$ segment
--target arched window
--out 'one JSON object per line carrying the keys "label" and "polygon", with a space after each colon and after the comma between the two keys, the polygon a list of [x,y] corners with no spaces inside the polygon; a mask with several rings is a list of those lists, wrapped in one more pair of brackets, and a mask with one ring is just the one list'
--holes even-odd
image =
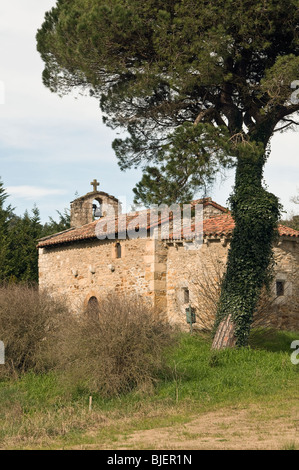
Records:
{"label": "arched window", "polygon": [[121,258],[122,254],[122,250],[121,245],[118,241],[115,245],[115,258]]}
{"label": "arched window", "polygon": [[98,319],[99,311],[99,304],[98,300],[95,296],[91,296],[89,300],[87,306],[87,313],[90,318],[95,320]]}

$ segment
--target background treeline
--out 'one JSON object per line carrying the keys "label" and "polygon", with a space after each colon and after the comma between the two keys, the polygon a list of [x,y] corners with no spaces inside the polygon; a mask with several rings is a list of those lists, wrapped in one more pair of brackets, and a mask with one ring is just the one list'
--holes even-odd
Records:
{"label": "background treeline", "polygon": [[70,224],[70,216],[67,209],[62,214],[57,210],[59,218],[57,222],[49,216],[49,221],[43,224],[40,219],[40,213],[38,207],[34,206],[31,212],[25,211],[24,216],[19,216],[14,213],[14,208],[6,203],[8,196],[0,179],[0,282],[26,282],[33,283],[38,281],[38,251],[36,247],[38,239],[69,228]]}
{"label": "background treeline", "polygon": [[[294,211],[288,218],[284,218],[282,221],[283,224],[287,226],[296,230],[299,230],[299,218],[298,211],[295,211],[298,213],[294,213]],[[298,205],[299,207],[299,192],[298,190],[298,194],[292,197],[291,200],[293,203]]]}
{"label": "background treeline", "polygon": [[296,230],[299,230],[299,215],[294,215],[286,219],[281,221],[282,224],[288,227],[292,228]]}

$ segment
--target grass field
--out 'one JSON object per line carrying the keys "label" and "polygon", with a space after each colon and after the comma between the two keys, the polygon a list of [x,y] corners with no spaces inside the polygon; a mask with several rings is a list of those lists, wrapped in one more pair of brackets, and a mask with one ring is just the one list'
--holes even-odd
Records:
{"label": "grass field", "polygon": [[25,374],[22,378],[0,382],[0,449],[172,449],[187,448],[191,449],[210,448],[264,448],[299,449],[298,429],[299,425],[298,392],[299,386],[299,365],[292,364],[290,344],[294,340],[299,339],[299,333],[279,332],[269,334],[255,333],[249,348],[211,352],[209,339],[199,336],[182,333],[179,345],[167,352],[167,368],[153,389],[140,390],[112,399],[104,399],[93,393],[91,411],[89,407],[89,390],[74,388],[55,372],[44,375]]}

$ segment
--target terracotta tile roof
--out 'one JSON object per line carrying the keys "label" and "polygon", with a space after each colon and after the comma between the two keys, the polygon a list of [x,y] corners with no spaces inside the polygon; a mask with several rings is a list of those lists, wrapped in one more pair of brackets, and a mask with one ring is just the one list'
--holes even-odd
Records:
{"label": "terracotta tile roof", "polygon": [[[203,221],[203,233],[204,237],[226,237],[231,235],[235,226],[234,220],[231,215],[228,213],[208,219]],[[278,230],[279,236],[283,236],[299,238],[299,231],[293,229],[280,224],[279,223]],[[191,230],[182,232],[184,231],[173,233],[171,238],[175,239],[186,238],[190,238],[194,237],[195,226],[191,225]]]}
{"label": "terracotta tile roof", "polygon": [[56,245],[74,241],[81,240],[86,240],[96,238],[95,229],[97,221],[91,223],[83,226],[79,228],[72,228],[62,232],[45,237],[39,240],[37,247],[39,248],[52,245]]}
{"label": "terracotta tile roof", "polygon": [[235,224],[233,219],[229,212],[227,213],[204,221],[204,235],[207,236],[211,235],[216,236],[227,235],[231,234],[234,228]]}
{"label": "terracotta tile roof", "polygon": [[[235,225],[232,216],[228,213],[217,216],[203,220],[203,236],[206,237],[212,236],[214,237],[218,237],[231,235]],[[193,223],[188,231],[185,227],[185,229],[178,232],[175,232],[168,238],[173,239],[189,238],[194,238],[195,229],[195,225]]]}
{"label": "terracotta tile roof", "polygon": [[[169,221],[169,216],[161,220],[161,217],[158,218],[158,223],[154,224],[150,224],[150,210],[145,210],[143,211],[134,212],[126,214],[122,214],[118,217],[105,217],[105,223],[103,218],[102,220],[103,226],[102,228],[106,235],[111,235],[116,234],[124,228],[127,230],[135,226],[133,221],[138,218],[136,228],[140,230],[142,229],[149,230],[149,229]],[[45,237],[39,240],[38,244],[38,248],[81,240],[86,240],[98,238],[99,230],[98,224],[101,220],[101,218],[90,223],[77,228],[72,228],[62,232]]]}
{"label": "terracotta tile roof", "polygon": [[[97,238],[96,228],[99,220],[78,228],[72,228],[63,232],[41,239],[38,244],[39,248],[58,245],[83,240],[89,240]],[[165,218],[154,224],[150,224],[149,214],[149,210],[145,210],[139,212],[124,214],[118,218],[106,218],[109,229],[106,233],[117,233],[119,226],[127,229],[134,226],[134,219],[138,218],[139,223],[136,228],[149,230],[154,228],[161,224],[169,221],[169,217]],[[203,233],[204,237],[215,237],[228,236],[232,234],[235,225],[232,216],[227,212],[223,214],[203,221]],[[193,223],[190,230],[186,230],[174,233],[168,239],[193,238],[195,227]],[[280,237],[281,236],[294,237],[299,238],[299,231],[280,225],[278,227]]]}
{"label": "terracotta tile roof", "polygon": [[280,224],[278,228],[279,230],[279,235],[282,236],[299,237],[299,231],[296,230],[285,226]]}

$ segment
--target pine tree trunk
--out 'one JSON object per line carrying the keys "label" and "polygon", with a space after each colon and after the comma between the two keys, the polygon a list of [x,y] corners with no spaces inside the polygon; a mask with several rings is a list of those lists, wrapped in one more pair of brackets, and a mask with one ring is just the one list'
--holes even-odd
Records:
{"label": "pine tree trunk", "polygon": [[277,232],[277,223],[280,211],[280,207],[277,199],[274,195],[269,193],[262,187],[263,167],[266,159],[264,155],[256,153],[251,156],[247,148],[245,153],[239,157],[236,172],[235,190],[231,198],[232,215],[235,222],[235,227],[228,254],[227,269],[222,285],[220,299],[214,328],[215,334],[213,344],[213,349],[236,346],[247,346],[254,311],[258,303],[262,288],[271,282],[272,264],[272,248]]}

